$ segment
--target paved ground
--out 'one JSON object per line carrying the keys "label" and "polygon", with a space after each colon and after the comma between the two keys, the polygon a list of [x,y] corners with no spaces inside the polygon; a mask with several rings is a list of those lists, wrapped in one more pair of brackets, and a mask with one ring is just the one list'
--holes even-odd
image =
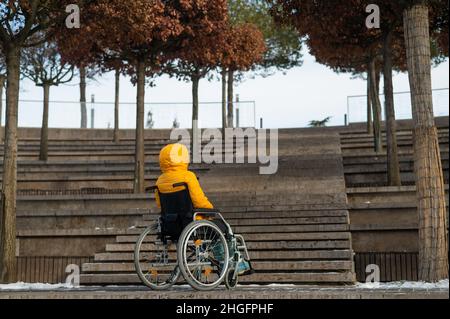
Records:
{"label": "paved ground", "polygon": [[146,288],[134,286],[122,287],[85,287],[74,289],[63,288],[49,291],[32,291],[28,290],[16,291],[0,290],[0,299],[33,299],[37,298],[66,299],[166,299],[449,299],[449,288],[434,288],[430,289],[422,288],[406,288],[374,289],[360,288],[352,286],[342,287],[300,286],[284,286],[280,287],[262,286],[254,286],[238,287],[237,289],[229,291],[222,288],[208,292],[197,292],[188,287],[174,287],[170,291],[160,292],[152,291]]}

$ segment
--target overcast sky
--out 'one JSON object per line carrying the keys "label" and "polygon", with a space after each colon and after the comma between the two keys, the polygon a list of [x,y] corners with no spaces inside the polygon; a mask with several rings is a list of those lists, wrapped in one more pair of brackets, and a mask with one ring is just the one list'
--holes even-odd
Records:
{"label": "overcast sky", "polygon": [[[343,125],[344,115],[347,111],[347,96],[364,95],[366,91],[366,82],[360,79],[351,79],[350,75],[343,74],[339,75],[317,63],[313,57],[305,53],[303,66],[288,71],[286,75],[279,73],[267,78],[248,79],[236,86],[235,91],[239,96],[241,101],[255,101],[257,123],[262,116],[264,120],[264,126],[272,128],[303,127],[311,120],[320,120],[328,116],[332,117],[329,125]],[[113,123],[114,74],[105,74],[96,81],[89,81],[87,91],[89,101],[91,94],[95,94],[95,102],[112,102],[107,105],[95,103],[95,126],[104,128]],[[165,77],[156,79],[156,87],[146,89],[146,102],[158,103],[191,102],[191,85]],[[219,102],[215,104],[203,105],[200,111],[201,127],[216,127],[220,125],[221,84],[217,81],[209,82],[203,80],[200,85],[200,102]],[[169,126],[175,117],[184,126],[189,125],[190,105],[160,104],[162,105],[148,105],[145,111],[152,110],[155,127]],[[50,109],[50,127],[79,127],[79,103],[70,104],[52,103]],[[136,90],[125,76],[121,81],[121,101],[132,103],[121,105],[121,127],[134,127],[135,102]],[[40,126],[42,111],[40,103],[28,103],[22,102],[20,106],[19,126]],[[52,88],[50,100],[55,101],[70,101],[75,102],[79,100],[78,79],[74,79],[73,83]],[[433,69],[432,75],[433,89],[449,88],[448,61]],[[21,100],[42,100],[42,90],[29,81],[22,81]],[[350,102],[350,121],[364,120],[365,112],[365,98],[352,98]],[[448,91],[438,91],[435,95],[435,115],[448,115]],[[396,97],[396,110],[398,117],[407,117],[410,112],[410,105],[408,93]],[[241,114],[241,125],[251,125],[255,122],[252,104],[243,104]],[[410,91],[407,74],[396,74],[394,78],[394,92]],[[89,115],[91,106],[88,102]]]}

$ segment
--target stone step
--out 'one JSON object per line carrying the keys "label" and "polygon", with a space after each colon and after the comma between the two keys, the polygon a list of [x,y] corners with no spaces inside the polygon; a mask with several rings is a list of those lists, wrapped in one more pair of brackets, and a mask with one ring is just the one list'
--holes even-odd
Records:
{"label": "stone step", "polygon": [[[346,165],[344,168],[344,172],[346,175],[353,174],[368,174],[381,173],[385,174],[387,171],[387,163],[375,163],[371,164],[358,164]],[[410,173],[414,171],[414,163],[410,162],[411,163],[400,163],[400,173]],[[442,163],[444,168],[447,167],[449,163],[448,160],[443,160]]]}
{"label": "stone step", "polygon": [[[322,249],[343,249],[351,247],[349,241],[341,240],[343,241],[339,241],[333,240],[335,241],[276,241],[268,242],[270,241],[260,242],[247,242],[247,246],[249,250],[276,250],[274,249],[286,250],[290,249],[293,250],[300,249],[304,250],[309,249],[313,250]],[[135,244],[106,244],[106,252],[134,252]],[[152,251],[158,250],[158,247],[151,243],[142,245],[142,249]]]}
{"label": "stone step", "polygon": [[237,226],[233,227],[233,231],[239,234],[240,233],[244,234],[249,233],[272,233],[295,232],[325,232],[348,231],[349,229],[348,224],[329,224],[325,225],[320,224],[316,225],[297,225],[263,226]]}
{"label": "stone step", "polygon": [[109,227],[111,228],[107,228],[71,229],[31,229],[17,230],[17,238],[26,237],[30,238],[35,237],[79,237],[94,237],[98,236],[102,237],[109,236],[128,235],[132,235],[141,233],[141,230],[133,228],[129,229],[117,228]]}
{"label": "stone step", "polygon": [[239,207],[262,206],[277,206],[279,205],[284,206],[288,205],[315,204],[340,202],[344,202],[345,198],[343,198],[342,194],[313,194],[303,193],[305,194],[293,195],[292,197],[285,199],[280,197],[271,199],[272,198],[267,198],[253,199],[249,198],[248,200],[241,198],[236,198],[228,200],[216,199],[212,196],[208,196],[217,208],[226,207]]}
{"label": "stone step", "polygon": [[[49,149],[48,154],[49,157],[60,157],[60,158],[69,156],[78,157],[89,156],[87,157],[98,156],[107,156],[111,157],[116,156],[116,157],[125,156],[135,156],[135,148],[119,148],[121,149],[113,148],[110,149],[106,148],[98,148],[88,149],[79,147],[81,148],[71,148],[59,149],[57,148]],[[34,149],[26,148],[19,148],[18,153],[17,151],[18,156],[25,158],[30,157],[39,156],[39,148]],[[156,149],[151,149],[147,148],[143,151],[147,157],[157,158],[159,156],[160,148]],[[225,154],[233,154],[237,152],[237,149],[227,149],[223,150],[214,150],[214,156],[222,156]],[[4,155],[4,151],[0,149],[0,155]]]}
{"label": "stone step", "polygon": [[89,210],[85,209],[81,210],[42,210],[44,211],[36,210],[22,210],[18,209],[16,212],[16,216],[20,218],[24,218],[28,217],[32,218],[49,217],[78,217],[76,216],[85,217],[108,216],[135,216],[150,215],[148,209],[144,209],[138,208],[134,209],[130,208],[128,209],[104,210]]}
{"label": "stone step", "polygon": [[[62,145],[67,144],[96,144],[100,143],[113,144],[117,143],[113,141],[113,136],[111,131],[108,137],[102,137],[98,136],[94,131],[88,130],[82,133],[87,133],[87,135],[81,134],[77,134],[80,132],[76,132],[76,134],[69,137],[61,134],[60,130],[58,130],[57,134],[49,136],[49,143]],[[170,132],[167,132],[166,136],[150,136],[146,135],[144,140],[145,144],[162,144],[170,142]],[[26,136],[19,136],[18,141],[20,143],[27,144],[31,143],[40,144],[39,130],[41,129],[36,129],[36,132]],[[130,136],[121,136],[119,144],[126,143],[135,144],[135,138]],[[135,134],[133,129],[133,134]]]}
{"label": "stone step", "polygon": [[[255,271],[293,271],[318,270],[322,271],[339,270],[339,271],[346,270],[350,271],[352,268],[352,261],[294,261],[296,262],[288,261],[281,261],[273,262],[257,261],[252,263],[252,266]],[[82,267],[82,271],[84,274],[89,273],[94,273],[103,272],[110,273],[115,272],[128,273],[126,272],[135,273],[135,267],[134,263],[85,263]]]}
{"label": "stone step", "polygon": [[[77,174],[69,174],[65,173],[61,174],[55,173],[57,174],[50,173],[44,174],[40,173],[36,174],[31,174],[27,173],[25,174],[18,174],[17,179],[19,183],[36,183],[69,182],[95,182],[102,181],[106,184],[111,181],[128,181],[133,180],[134,176],[132,174],[126,175],[113,174],[105,175],[101,174],[99,175],[91,173],[86,173],[85,175]],[[143,176],[147,182],[154,184],[156,181],[159,175],[154,174],[148,175]],[[0,182],[2,179],[0,177]]]}
{"label": "stone step", "polygon": [[[320,224],[324,225],[331,224],[348,224],[348,217],[307,217],[305,218],[259,218],[225,219],[231,226],[254,226],[277,225],[309,225]],[[153,223],[150,221],[139,221],[136,226],[139,227],[147,227]]]}
{"label": "stone step", "polygon": [[130,209],[128,208],[152,209],[152,207],[156,207],[156,205],[152,199],[155,195],[147,194],[84,194],[80,195],[54,195],[48,196],[36,195],[18,196],[17,206],[18,210],[34,210],[38,211],[49,210],[99,210]]}
{"label": "stone step", "polygon": [[[372,143],[361,143],[352,145],[342,148],[342,153],[345,157],[352,154],[358,155],[367,154],[379,155],[386,154],[386,147],[387,146],[383,145],[383,150],[377,154],[373,149],[374,149],[373,141]],[[399,145],[398,150],[400,154],[413,154],[413,144],[410,145]],[[448,142],[440,143],[440,148],[441,152],[448,152],[449,150],[448,146]]]}
{"label": "stone step", "polygon": [[[239,282],[248,284],[255,283],[264,283],[271,284],[275,282],[278,283],[353,283],[355,280],[355,275],[351,272],[332,272],[310,273],[304,272],[306,273],[258,273],[248,276],[243,276],[239,278]],[[119,284],[139,284],[141,283],[136,274],[80,274],[80,280],[81,284],[88,285],[94,285],[98,284],[102,285]]]}
{"label": "stone step", "polygon": [[[91,154],[87,153],[84,155],[76,155],[69,153],[67,154],[49,154],[49,160],[51,161],[55,160],[59,161],[66,160],[71,160],[75,159],[87,161],[112,160],[126,160],[130,162],[133,162],[135,158],[135,154],[122,154],[122,155],[106,153],[104,155],[98,154]],[[39,153],[33,154],[18,154],[17,161],[28,161],[33,160],[38,161]],[[158,155],[145,155],[145,161],[152,163],[158,163]],[[3,158],[3,154],[0,153],[0,157]],[[0,161],[0,165],[4,165],[2,161]]]}
{"label": "stone step", "polygon": [[[292,233],[286,232],[284,233],[272,233],[257,234],[259,233],[251,234],[246,234],[245,239],[247,243],[252,242],[279,241],[285,240],[288,241],[297,241],[306,240],[304,241],[313,240],[317,241],[324,240],[324,241],[331,240],[350,240],[351,238],[350,233],[346,232],[327,232],[313,233],[315,232],[307,233]],[[137,235],[119,235],[116,239],[116,243],[136,243],[139,236]],[[149,240],[153,240],[156,238],[149,236]]]}
{"label": "stone step", "polygon": [[[390,187],[388,186],[385,187],[347,188],[347,193],[348,201],[349,205],[385,203],[387,202],[390,203],[411,203],[416,201],[416,186],[410,186]],[[447,183],[445,186],[445,192],[448,197],[449,187]]]}
{"label": "stone step", "polygon": [[[373,142],[374,138],[373,136],[366,133],[340,133],[341,140],[340,138],[342,144],[349,143],[356,141]],[[412,141],[413,132],[410,130],[406,131],[401,131],[397,132],[397,140],[403,140]],[[438,136],[441,138],[448,138],[449,134],[449,128],[438,128]],[[383,131],[382,137],[383,141],[386,141],[386,135]]]}
{"label": "stone step", "polygon": [[[387,177],[387,173],[364,173],[362,174],[347,174],[345,177],[347,187],[369,187],[384,186],[388,184]],[[414,172],[401,172],[401,180],[403,185],[415,185],[415,179]],[[444,179],[444,183],[448,183],[449,177],[448,169],[445,169],[443,175]]]}
{"label": "stone step", "polygon": [[[351,152],[344,155],[343,160],[344,167],[360,164],[365,165],[363,164],[370,165],[378,163],[384,164],[387,163],[387,156],[385,153],[379,154],[373,152],[371,153],[364,152],[364,153],[355,152]],[[414,163],[413,153],[411,152],[399,152],[399,163]],[[448,161],[449,157],[449,151],[441,151],[441,158],[443,162]]]}
{"label": "stone step", "polygon": [[[55,147],[60,146],[60,147],[83,146],[92,146],[99,147],[103,146],[108,147],[135,147],[135,139],[122,139],[117,143],[111,140],[103,139],[72,139],[68,140],[64,139],[54,139],[50,138],[48,141],[50,147]],[[153,140],[145,139],[143,144],[147,147],[162,147],[168,144],[178,142],[168,139],[161,139]],[[18,141],[18,146],[40,146],[40,139],[35,139],[31,138],[25,139],[20,138]],[[218,139],[212,142],[208,140],[202,140],[202,145],[211,143],[215,143],[219,145],[222,143],[222,140]],[[237,138],[238,141],[247,143],[247,139]]]}
{"label": "stone step", "polygon": [[[345,136],[341,137],[341,144],[345,146],[346,145],[356,144],[361,143],[373,143],[374,139],[373,136],[369,136],[356,134],[355,135]],[[412,144],[413,139],[412,136],[412,132],[400,132],[402,133],[397,135],[397,141],[402,142],[408,142]],[[442,141],[448,141],[449,135],[448,130],[440,130],[438,133],[439,139]],[[382,138],[383,143],[386,143],[386,137],[383,133]]]}
{"label": "stone step", "polygon": [[[289,224],[277,225],[279,224],[271,225],[265,225],[243,226],[235,225],[231,224],[234,232],[240,234],[263,233],[282,233],[289,232],[287,233],[298,232],[344,232],[349,230],[348,223],[342,223],[340,224],[305,224],[295,225]],[[136,230],[137,232],[142,231],[142,228],[137,228]]]}
{"label": "stone step", "polygon": [[[351,203],[348,205],[348,209],[351,210],[375,209],[385,209],[406,208],[412,208],[416,209],[417,208],[416,201],[412,201],[408,202],[379,202],[371,203],[373,202],[368,202],[360,203],[362,202]],[[447,201],[446,205],[448,210],[448,195],[447,197]]]}
{"label": "stone step", "polygon": [[[342,148],[343,154],[346,154],[353,151],[369,150],[373,150],[374,146],[373,141],[372,143],[368,142],[364,143],[355,143],[342,145]],[[413,144],[409,142],[400,142],[402,141],[398,142],[398,149],[401,150],[410,150],[413,148]],[[448,139],[440,139],[440,145],[442,150],[448,150]],[[383,149],[386,150],[387,146],[383,143]]]}
{"label": "stone step", "polygon": [[[132,236],[130,238],[135,238],[142,233],[143,229],[131,225],[128,229],[111,227],[103,228],[99,227],[91,228],[55,229],[21,229],[17,230],[17,237],[84,237],[107,236]],[[304,233],[296,233],[296,230],[287,229],[284,233],[283,231],[270,233],[272,232],[239,232],[246,238],[253,238],[254,241],[277,240],[305,240],[309,239],[314,240],[319,239],[317,240],[338,239],[347,239],[350,234],[340,229],[333,231],[322,232],[321,227],[315,227],[315,232],[313,228],[309,227],[310,232]],[[339,225],[341,229],[348,228],[348,225]],[[237,229],[234,226],[234,231]]]}
{"label": "stone step", "polygon": [[[265,218],[294,218],[301,217],[299,218],[318,217],[339,217],[344,218],[348,217],[348,211],[344,210],[325,210],[321,211],[282,211],[278,212],[271,211],[249,212],[232,212],[220,211],[225,219],[242,219]],[[148,213],[144,211],[143,220],[152,221],[156,220],[160,216],[159,212],[155,211]]]}
{"label": "stone step", "polygon": [[276,211],[274,212],[293,211],[297,211],[301,210],[306,211],[332,210],[340,210],[347,209],[346,203],[323,203],[307,204],[285,205],[259,205],[255,206],[235,207],[219,207],[221,212],[232,213],[255,212]]}
{"label": "stone step", "polygon": [[[341,138],[348,138],[364,136],[373,138],[373,134],[367,134],[366,128],[362,129],[356,129],[355,127],[349,127],[349,130],[339,131]],[[398,127],[397,128],[397,136],[406,135],[411,135],[413,128],[412,122],[408,127],[402,127],[398,125],[402,122],[397,120]],[[437,128],[438,132],[449,132],[448,117],[447,115],[445,118],[442,118],[442,123],[436,123]],[[382,136],[386,136],[386,132],[383,126],[382,131]],[[355,124],[350,124],[352,126]],[[441,121],[441,119],[438,120]]]}
{"label": "stone step", "polygon": [[[351,260],[353,255],[352,250],[344,249],[339,250],[287,250],[283,251],[277,250],[269,250],[263,251],[253,250],[249,251],[250,257],[253,260]],[[132,262],[134,259],[134,253],[114,252],[108,252],[106,253],[99,253],[95,255],[95,262],[115,262],[119,261],[123,262],[127,261]]]}
{"label": "stone step", "polygon": [[[44,181],[61,180],[61,179],[68,180],[101,180],[128,179],[134,176],[134,172],[132,167],[108,166],[93,167],[65,166],[47,168],[38,166],[36,167],[31,167],[19,168],[17,174],[19,180]],[[161,173],[160,168],[155,166],[153,167],[146,167],[145,172],[145,178],[150,179],[157,179]],[[197,174],[205,174],[210,169],[205,167],[200,169],[195,167],[189,169]],[[213,178],[212,176],[208,176],[208,178]]]}
{"label": "stone step", "polygon": [[[386,170],[387,161],[386,158],[375,157],[373,158],[367,158],[363,161],[359,161],[351,162],[353,161],[344,162],[344,169],[345,173],[350,173],[354,171],[357,172],[364,172],[367,170],[371,171],[382,170]],[[413,158],[406,159],[401,157],[399,160],[400,169],[405,170],[412,170],[414,166],[414,162]],[[442,155],[441,160],[444,165],[448,165],[449,157],[448,159],[448,153]]]}

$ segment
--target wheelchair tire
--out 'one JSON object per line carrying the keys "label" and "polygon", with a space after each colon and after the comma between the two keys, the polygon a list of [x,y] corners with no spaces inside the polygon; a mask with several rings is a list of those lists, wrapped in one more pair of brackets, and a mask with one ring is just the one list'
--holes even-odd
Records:
{"label": "wheelchair tire", "polygon": [[[212,290],[222,283],[226,275],[229,265],[229,253],[227,241],[224,235],[218,226],[210,221],[203,220],[201,221],[195,221],[189,224],[183,231],[179,239],[177,253],[179,268],[186,281],[192,288],[202,291]],[[219,249],[219,251],[214,251],[214,249]]]}
{"label": "wheelchair tire", "polygon": [[[158,251],[144,251],[144,243],[148,236],[157,236],[156,226],[151,226],[143,231],[136,243],[134,254],[134,262],[136,271],[140,280],[148,287],[154,290],[165,290],[170,288],[177,282],[180,275],[180,271],[178,266],[176,260],[170,264],[160,260],[158,260]],[[154,264],[151,267],[146,273],[142,267],[142,260],[144,257],[148,258],[148,256],[155,260]],[[154,245],[153,250],[158,246],[157,239],[145,242],[148,245]],[[166,280],[158,282],[158,269],[160,269],[164,272],[160,275]],[[165,249],[162,253],[168,253]],[[156,281],[151,279],[156,277]],[[162,242],[160,247],[163,248]]]}
{"label": "wheelchair tire", "polygon": [[225,284],[228,289],[231,290],[237,287],[238,281],[238,277],[237,275],[235,279],[233,279],[233,275],[235,270],[234,268],[229,268],[226,274],[225,279]]}

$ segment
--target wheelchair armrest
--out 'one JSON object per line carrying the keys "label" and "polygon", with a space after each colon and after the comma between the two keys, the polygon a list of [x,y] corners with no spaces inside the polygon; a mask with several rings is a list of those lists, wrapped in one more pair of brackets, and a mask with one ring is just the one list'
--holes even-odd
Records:
{"label": "wheelchair armrest", "polygon": [[187,188],[188,188],[188,187],[187,183],[183,182],[179,182],[181,183],[176,183],[171,186],[174,188],[181,187],[183,186]]}
{"label": "wheelchair armrest", "polygon": [[[188,184],[185,182],[178,182],[180,183],[176,183],[171,186],[174,188],[183,186],[186,187],[188,190]],[[201,179],[197,176],[196,175],[198,181],[199,180]]]}
{"label": "wheelchair armrest", "polygon": [[156,186],[152,186],[145,188],[145,191],[148,192],[156,190],[158,190],[158,187]]}
{"label": "wheelchair armrest", "polygon": [[196,213],[220,213],[220,211],[218,209],[214,208],[210,209],[204,208],[200,208],[198,209],[194,208],[193,212]]}

